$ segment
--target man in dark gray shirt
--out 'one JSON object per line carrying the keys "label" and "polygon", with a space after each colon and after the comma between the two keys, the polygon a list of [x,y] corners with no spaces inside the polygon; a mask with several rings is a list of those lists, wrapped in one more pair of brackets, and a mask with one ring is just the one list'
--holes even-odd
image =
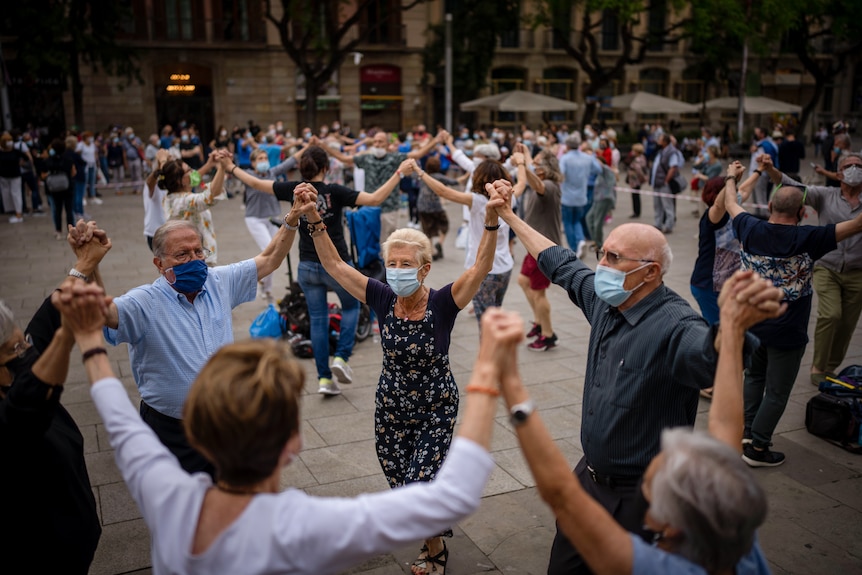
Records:
{"label": "man in dark gray shirt", "polygon": [[[717,360],[716,333],[684,299],[664,285],[663,276],[668,270],[673,256],[663,234],[654,227],[637,223],[619,226],[606,238],[596,273],[580,261],[572,251],[558,246],[518,218],[508,205],[497,210],[552,282],[562,287],[591,324],[582,414],[581,440],[584,454],[574,471],[584,488],[626,529],[647,539],[643,521],[647,505],[638,485],[649,462],[660,450],[660,435],[663,428],[694,425],[699,389],[712,385]],[[590,573],[577,551],[558,528],[549,561],[548,575]],[[510,196],[509,184],[496,182],[497,194]]]}

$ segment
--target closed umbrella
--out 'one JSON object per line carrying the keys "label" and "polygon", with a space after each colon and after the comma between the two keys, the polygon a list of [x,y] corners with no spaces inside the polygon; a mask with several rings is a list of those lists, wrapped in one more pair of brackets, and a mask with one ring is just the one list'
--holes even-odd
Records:
{"label": "closed umbrella", "polygon": [[610,108],[616,110],[631,110],[637,113],[644,114],[672,114],[695,113],[699,112],[699,106],[641,91],[624,94],[611,98]]}
{"label": "closed umbrella", "polygon": [[490,110],[495,111],[528,112],[563,111],[577,110],[579,105],[570,101],[521,90],[513,90],[462,103],[459,108],[463,111]]}

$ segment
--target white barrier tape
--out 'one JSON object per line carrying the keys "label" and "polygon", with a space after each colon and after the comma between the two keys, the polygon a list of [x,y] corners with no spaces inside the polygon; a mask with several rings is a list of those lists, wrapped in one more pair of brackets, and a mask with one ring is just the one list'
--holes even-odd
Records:
{"label": "white barrier tape", "polygon": [[130,188],[142,188],[145,183],[144,179],[138,181],[128,182],[114,183],[96,184],[96,189],[107,189]]}
{"label": "white barrier tape", "polygon": [[[666,197],[677,199],[683,199],[689,201],[700,202],[701,200],[700,195],[694,196],[690,194],[683,192],[679,194],[673,194],[648,190],[638,190],[626,187],[619,186],[615,186],[615,191],[619,192],[636,193],[649,196]],[[748,203],[741,204],[746,207],[751,207],[764,209],[768,209],[767,205]]]}

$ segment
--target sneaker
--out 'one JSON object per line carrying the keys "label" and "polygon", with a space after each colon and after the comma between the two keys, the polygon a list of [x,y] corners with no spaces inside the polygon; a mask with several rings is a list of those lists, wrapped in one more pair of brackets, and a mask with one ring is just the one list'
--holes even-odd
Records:
{"label": "sneaker", "polygon": [[87,198],[83,198],[82,200],[82,204],[83,206],[87,206],[88,202]]}
{"label": "sneaker", "polygon": [[35,217],[45,217],[46,215],[44,211],[40,208],[33,211],[32,215]]}
{"label": "sneaker", "polygon": [[584,249],[586,245],[586,241],[582,240],[578,242],[576,252],[576,256],[581,260],[584,253]]}
{"label": "sneaker", "polygon": [[826,377],[837,378],[836,374],[829,372],[822,372],[820,373],[811,373],[810,378],[811,384],[819,388],[820,383],[826,381]]}
{"label": "sneaker", "polygon": [[772,467],[780,465],[784,462],[785,458],[784,454],[780,452],[772,451],[767,448],[760,450],[756,449],[753,444],[745,444],[743,451],[742,459],[751,467]]}
{"label": "sneaker", "polygon": [[536,337],[541,335],[541,326],[535,322],[534,323],[533,321],[531,330],[526,334],[526,338],[531,338]]}
{"label": "sneaker", "polygon": [[19,217],[14,216],[8,219],[10,224],[22,223],[24,221],[23,217]]}
{"label": "sneaker", "polygon": [[101,205],[103,204],[103,200],[99,197],[98,196],[91,198],[92,203],[96,205]]}
{"label": "sneaker", "polygon": [[330,396],[342,394],[338,386],[333,380],[326,378],[319,378],[319,389],[317,393]]}
{"label": "sneaker", "polygon": [[335,357],[330,368],[337,380],[341,383],[348,384],[352,383],[353,377],[352,369],[345,360],[339,357]]}
{"label": "sneaker", "polygon": [[557,338],[555,335],[549,336],[551,337],[546,337],[539,335],[537,339],[533,342],[527,345],[528,350],[537,352],[546,351],[556,346]]}

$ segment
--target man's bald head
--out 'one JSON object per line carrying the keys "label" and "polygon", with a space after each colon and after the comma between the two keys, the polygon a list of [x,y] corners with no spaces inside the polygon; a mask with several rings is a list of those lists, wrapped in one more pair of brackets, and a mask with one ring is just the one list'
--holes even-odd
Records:
{"label": "man's bald head", "polygon": [[801,189],[791,186],[782,186],[775,191],[770,202],[773,212],[787,216],[796,217],[803,204],[804,193]]}
{"label": "man's bald head", "polygon": [[605,243],[608,250],[618,249],[622,256],[653,261],[660,264],[662,277],[669,270],[673,256],[664,234],[654,227],[649,225],[638,223],[625,223],[611,231]]}

